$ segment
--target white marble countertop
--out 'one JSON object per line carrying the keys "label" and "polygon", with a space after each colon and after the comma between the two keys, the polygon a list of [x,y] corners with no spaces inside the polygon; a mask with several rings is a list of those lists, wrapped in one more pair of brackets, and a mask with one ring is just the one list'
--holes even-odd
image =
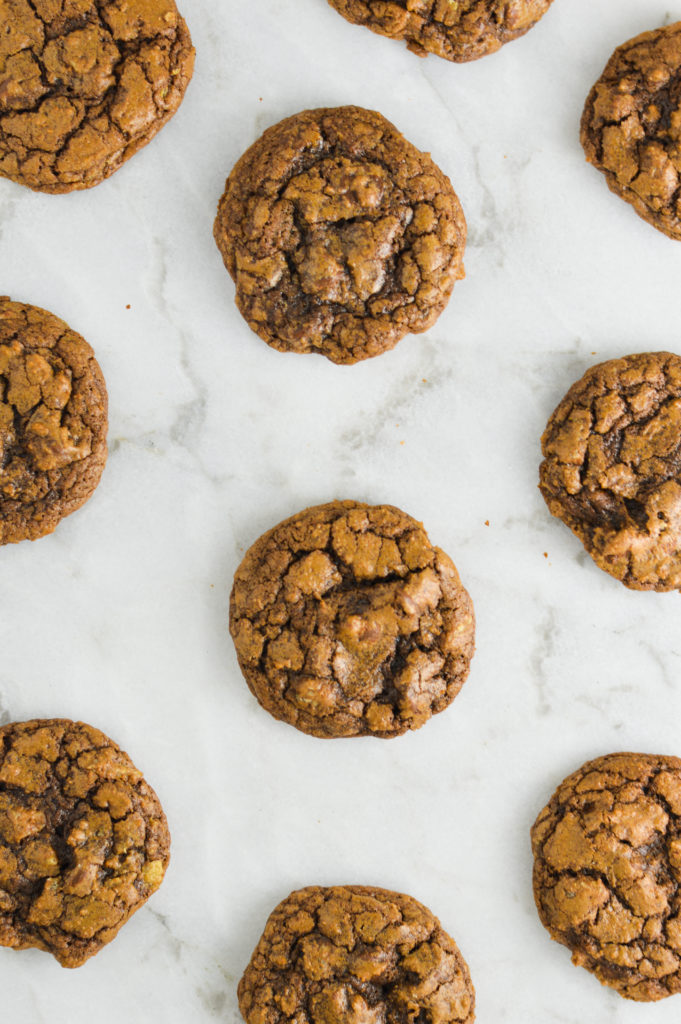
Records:
{"label": "white marble countertop", "polygon": [[[411,55],[404,47],[347,24],[322,0],[183,0],[197,50],[196,74],[180,112],[153,142],[100,188],[63,197],[40,195],[0,180],[0,292],[50,309],[91,341],[105,373],[110,395],[110,459],[96,496],[50,537],[0,551],[0,722],[58,715],[89,720],[125,747],[164,801],[173,836],[173,860],[162,888],[105,950],[78,971],[65,971],[45,953],[0,950],[3,1018],[25,1024],[238,1022],[235,987],[271,908],[292,889],[311,883],[368,883],[410,892],[436,912],[469,961],[478,996],[478,1021],[515,1024],[670,1024],[679,1020],[681,996],[653,1006],[627,1003],[576,967],[538,922],[532,898],[528,827],[559,781],[588,758],[619,749],[681,754],[681,647],[678,596],[630,592],[594,567],[570,532],[548,515],[536,486],[540,431],[565,390],[591,363],[628,352],[681,347],[679,316],[681,248],[642,222],[585,163],[577,135],[582,102],[616,44],[681,15],[681,3],[658,0],[558,0],[537,28],[493,57],[463,67]],[[212,240],[212,221],[225,176],[241,152],[270,124],[305,107],[345,103],[378,108],[450,175],[468,217],[467,277],[430,333],[405,339],[390,353],[347,369],[316,358],[278,354],[251,333],[234,308],[234,291]],[[417,733],[386,743],[369,740],[321,742],[276,722],[259,708],[242,681],[226,625],[232,575],[247,546],[265,529],[304,506],[338,497],[396,504],[423,521],[433,541],[452,555],[476,603],[479,645],[469,680],[453,706]]]}

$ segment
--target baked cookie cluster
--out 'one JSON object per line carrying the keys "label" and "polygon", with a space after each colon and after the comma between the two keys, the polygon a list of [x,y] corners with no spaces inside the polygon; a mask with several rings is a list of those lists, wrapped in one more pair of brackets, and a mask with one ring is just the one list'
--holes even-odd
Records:
{"label": "baked cookie cluster", "polygon": [[[213,231],[245,321],[268,345],[282,352],[322,354],[336,364],[351,364],[391,350],[404,335],[432,327],[464,273],[466,218],[448,176],[378,112],[349,106],[306,110],[270,127],[235,164],[220,200]],[[420,727],[451,704],[468,676],[476,636],[473,604],[449,556],[432,545],[421,524],[394,506],[335,501],[298,512],[256,540],[236,571],[230,605],[230,628],[242,673],[260,705],[276,718],[316,737],[395,737]],[[77,967],[99,951],[161,884],[168,864],[170,836],[160,801],[125,752],[92,726],[60,718],[0,726],[0,946],[47,950],[65,967]],[[195,49],[174,0],[0,0],[0,175],[40,192],[59,193],[97,186],[151,139],[178,109],[192,74]],[[541,922],[578,963],[629,1000],[653,1001],[681,991],[681,759],[623,752],[591,760],[562,783],[531,829],[535,898]],[[473,1024],[476,997],[466,962],[433,913],[408,895],[366,886],[310,887],[294,892],[273,911],[237,989],[245,1024]],[[571,527],[598,566],[633,590],[681,591],[681,356],[655,351],[612,360],[588,369],[553,412],[542,439],[540,487],[550,511]],[[106,460],[107,396],[104,378],[88,343],[50,312],[4,298],[0,299],[0,544],[42,537],[87,500],[98,484]],[[586,100],[580,135],[588,159],[641,217],[672,238],[681,240],[681,23],[642,34],[617,49]],[[346,20],[406,43],[411,51],[457,62],[479,59],[529,31],[546,13],[553,0],[328,0]]]}

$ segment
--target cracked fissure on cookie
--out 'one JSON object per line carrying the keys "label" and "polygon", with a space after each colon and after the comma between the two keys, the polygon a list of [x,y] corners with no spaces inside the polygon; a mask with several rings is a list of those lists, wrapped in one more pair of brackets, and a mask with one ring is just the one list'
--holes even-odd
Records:
{"label": "cracked fissure on cookie", "polygon": [[522,36],[539,21],[551,5],[552,0],[386,0],[327,0],[331,5],[350,22],[365,26],[377,33],[391,38],[405,40],[409,49],[421,57],[430,53],[455,62],[471,61],[495,52],[503,45]]}
{"label": "cracked fissure on cookie", "polygon": [[460,205],[449,181],[427,155],[412,147],[383,116],[357,107],[306,111],[270,128],[238,162],[227,182],[215,223],[215,238],[227,268],[237,285],[237,306],[253,330],[274,347],[283,350],[320,352],[336,362],[352,363],[390,348],[407,332],[420,332],[430,327],[448,301],[455,281],[464,275],[462,261],[466,229]]}
{"label": "cracked fissure on cookie", "polygon": [[17,949],[34,947],[52,953],[64,967],[77,967],[115,937],[120,928],[160,885],[169,859],[169,837],[165,817],[155,794],[124,752],[98,730],[86,725],[65,720],[39,720],[0,727],[0,944]]}
{"label": "cracked fissure on cookie", "polygon": [[405,1024],[417,1020],[429,1024],[473,1024],[475,995],[466,963],[456,945],[430,911],[409,896],[374,888],[357,886],[340,886],[330,888],[310,887],[291,894],[273,911],[238,988],[240,1010],[247,1024],[281,1024],[288,1020],[317,1024]]}
{"label": "cracked fissure on cookie", "polygon": [[588,160],[604,173],[610,189],[632,205],[640,216],[672,238],[681,239],[681,22],[639,35],[617,49],[587,98],[581,124],[581,140]]}
{"label": "cracked fissure on cookie", "polygon": [[0,36],[0,174],[40,191],[63,192],[97,185],[149,140],[176,111],[192,74],[194,53],[187,29],[172,0],[60,0],[0,0],[0,22],[6,29]]}
{"label": "cracked fissure on cookie", "polygon": [[280,524],[253,545],[236,573],[230,608],[230,627],[244,676],[258,701],[276,717],[317,736],[373,735],[390,737],[418,727],[451,703],[466,679],[474,649],[474,616],[471,602],[449,557],[431,545],[421,525],[399,510],[386,506],[368,506],[352,502],[338,502],[310,509]]}
{"label": "cracked fissure on cookie", "polygon": [[574,962],[595,974],[601,982],[615,988],[626,998],[642,1001],[658,1000],[681,990],[681,762],[678,758],[635,754],[611,754],[588,763],[561,784],[547,807],[541,812],[532,830],[535,896],[540,917],[553,938],[572,949]]}
{"label": "cracked fissure on cookie", "polygon": [[681,356],[663,352],[629,356],[594,366],[574,385],[552,415],[542,438],[543,462],[540,469],[540,487],[552,514],[558,516],[575,532],[599,566],[634,589],[672,590],[681,587]]}
{"label": "cracked fissure on cookie", "polygon": [[79,508],[96,488],[106,460],[107,395],[103,377],[90,346],[65,323],[44,310],[0,297],[0,544],[36,538],[52,531],[62,517]]}

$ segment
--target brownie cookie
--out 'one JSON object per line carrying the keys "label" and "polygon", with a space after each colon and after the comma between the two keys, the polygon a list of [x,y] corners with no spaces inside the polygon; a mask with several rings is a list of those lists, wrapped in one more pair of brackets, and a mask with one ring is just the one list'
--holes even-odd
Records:
{"label": "brownie cookie", "polygon": [[542,438],[543,463],[540,468],[540,488],[551,513],[562,520],[576,533],[597,565],[632,589],[667,591],[681,588],[681,356],[662,352],[634,355],[605,362],[590,369],[569,391],[552,415]]}
{"label": "brownie cookie", "polygon": [[622,753],[609,755],[590,761],[559,785],[548,806],[539,815],[531,831],[534,856],[534,890],[539,916],[553,939],[572,949],[572,962],[589,970],[604,984],[616,989],[623,997],[640,1001],[658,1000],[681,991],[681,759],[643,754]]}
{"label": "brownie cookie", "polygon": [[602,171],[611,190],[631,204],[639,215],[671,238],[681,239],[681,22],[637,36],[617,49],[587,99],[581,122],[581,140],[588,161]]}
{"label": "brownie cookie", "polygon": [[466,963],[458,948],[432,913],[412,897],[376,888],[360,886],[339,886],[330,888],[310,887],[294,892],[274,909],[238,987],[239,1005],[246,1024],[283,1024],[288,1020],[300,1024],[393,1024],[415,1020],[423,1024],[473,1024],[475,994]]}
{"label": "brownie cookie", "polygon": [[173,0],[0,0],[0,174],[40,192],[61,193],[95,186],[110,175],[158,132],[179,107],[193,70],[194,52],[188,30]]}
{"label": "brownie cookie", "polygon": [[230,602],[230,628],[243,674],[258,702],[276,718],[318,737],[380,736],[386,739],[419,727],[453,701],[466,679],[474,649],[475,624],[472,603],[449,556],[431,544],[421,524],[394,507],[338,501],[304,510],[270,530],[250,548],[236,573]]}
{"label": "brownie cookie", "polygon": [[456,280],[462,278],[466,225],[461,206],[449,180],[428,156],[415,148],[381,114],[355,107],[305,111],[269,128],[238,162],[226,182],[213,231],[226,267],[236,284],[236,304],[251,328],[272,347],[281,351],[322,353],[334,362],[348,364],[375,356],[393,347],[407,333],[429,329],[447,304]]}
{"label": "brownie cookie", "polygon": [[52,532],[60,520],[84,504],[97,486],[106,461],[107,395],[102,373],[87,342],[59,319],[45,310],[0,297],[0,544],[36,539]]}
{"label": "brownie cookie", "polygon": [[327,0],[331,5],[352,23],[365,26],[377,33],[395,39],[406,40],[408,49],[422,57],[431,53],[454,62],[464,62],[478,59],[496,51],[504,44],[522,36],[539,21],[551,5],[551,0],[441,0]]}
{"label": "brownie cookie", "polygon": [[166,819],[157,797],[127,756],[116,744],[91,726],[66,720],[37,720],[0,727],[0,945],[21,949],[34,947],[52,953],[64,967],[78,967],[114,938],[118,931],[162,883],[169,858],[170,839]]}

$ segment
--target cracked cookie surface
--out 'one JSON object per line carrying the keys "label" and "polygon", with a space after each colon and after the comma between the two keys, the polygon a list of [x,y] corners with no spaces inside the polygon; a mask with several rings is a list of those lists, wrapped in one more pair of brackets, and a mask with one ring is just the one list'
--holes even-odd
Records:
{"label": "cracked cookie surface", "polygon": [[422,332],[431,326],[448,303],[455,281],[463,277],[466,219],[450,182],[428,155],[417,150],[381,114],[355,107],[308,110],[272,126],[239,160],[227,180],[214,225],[214,236],[226,267],[235,282],[237,307],[253,331],[276,350],[322,354],[336,363],[352,364],[391,349],[405,334]]}
{"label": "cracked cookie surface", "polygon": [[681,22],[638,35],[617,49],[587,98],[581,122],[581,140],[588,161],[603,173],[610,189],[633,206],[641,217],[671,238],[681,239]]}
{"label": "cracked cookie surface", "polygon": [[172,0],[0,0],[0,174],[40,192],[59,193],[93,187],[109,176],[157,133],[179,107],[193,70],[194,52],[187,27]]}
{"label": "cracked cookie surface", "polygon": [[474,60],[495,52],[504,44],[522,36],[546,13],[553,0],[327,0],[331,5],[350,22],[367,27],[377,33],[391,38],[405,40],[409,49],[420,56],[426,56],[431,53],[454,62],[464,62]]}
{"label": "cracked cookie surface", "polygon": [[36,539],[52,532],[62,518],[81,507],[96,489],[106,462],[107,396],[103,375],[88,343],[55,316],[45,310],[0,297],[0,544]]}
{"label": "cracked cookie surface", "polygon": [[681,356],[661,352],[632,355],[600,364],[592,368],[577,382],[552,414],[542,438],[543,463],[540,468],[540,488],[550,511],[574,531],[598,566],[632,589],[665,591],[681,589]]}
{"label": "cracked cookie surface", "polygon": [[449,556],[431,544],[421,524],[396,508],[341,501],[307,509],[271,529],[250,548],[236,573],[230,604],[230,628],[242,671],[254,696],[274,717],[319,737],[374,736],[389,738],[417,728],[451,703],[466,680],[474,650],[475,623],[472,603]]}
{"label": "cracked cookie surface", "polygon": [[532,828],[535,900],[541,920],[554,939],[571,949],[573,962],[595,974],[602,983],[616,989],[623,997],[640,1001],[654,1001],[681,991],[681,760],[674,757],[619,752],[592,760],[562,782]]}
{"label": "cracked cookie surface", "polygon": [[410,896],[365,886],[309,887],[293,893],[274,909],[238,987],[239,1005],[246,1024],[284,1024],[285,1020],[302,1024],[394,1024],[417,1020],[423,1024],[473,1024],[475,994],[466,963],[456,945],[431,912]]}
{"label": "cracked cookie surface", "polygon": [[170,839],[166,819],[157,797],[127,756],[113,741],[91,726],[66,720],[37,720],[0,727],[0,945],[17,949],[36,948],[52,953],[64,967],[78,967],[114,938],[121,927],[161,884],[168,863]]}

